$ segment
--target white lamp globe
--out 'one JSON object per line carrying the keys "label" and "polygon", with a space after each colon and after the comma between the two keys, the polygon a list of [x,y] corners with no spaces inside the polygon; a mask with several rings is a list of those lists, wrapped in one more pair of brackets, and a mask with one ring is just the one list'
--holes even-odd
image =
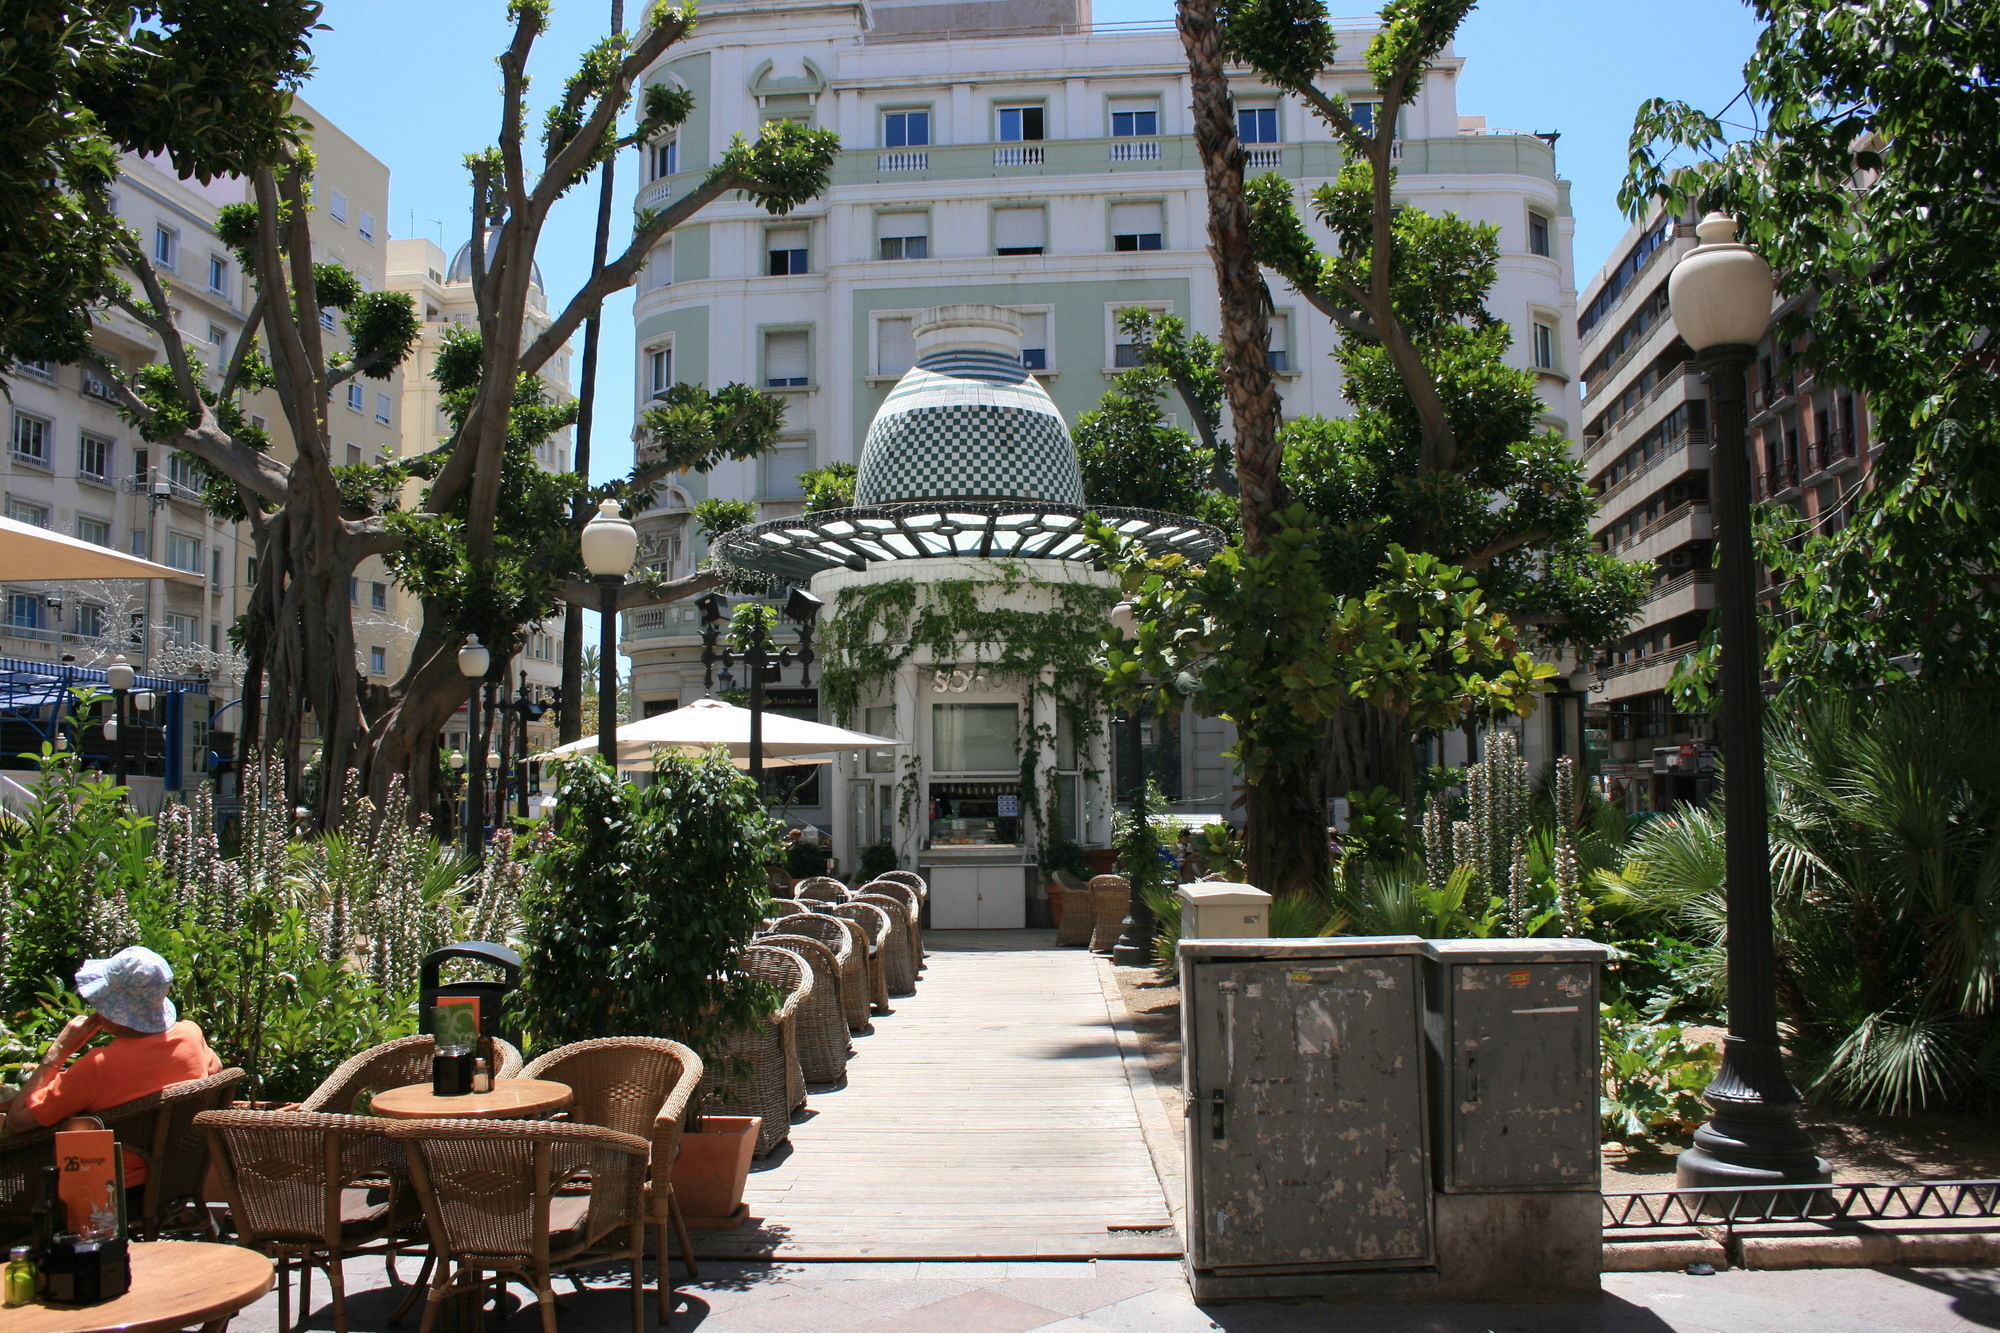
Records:
{"label": "white lamp globe", "polygon": [[1737,222],[1722,213],[1711,213],[1695,226],[1701,243],[1679,260],[1669,277],[1669,303],[1675,326],[1688,346],[1697,353],[1718,346],[1755,346],[1769,327],[1775,284],[1770,266],[1754,250],[1736,241]]}
{"label": "white lamp globe", "polygon": [[457,654],[458,666],[462,676],[476,680],[485,677],[490,664],[490,652],[480,641],[477,635],[469,636]]}
{"label": "white lamp globe", "polygon": [[1109,621],[1121,638],[1129,641],[1137,637],[1138,625],[1134,605],[1128,601],[1119,601],[1109,612]]}
{"label": "white lamp globe", "polygon": [[156,696],[154,692],[149,690],[139,690],[132,693],[130,697],[130,704],[132,708],[140,712],[150,711],[156,702]]}
{"label": "white lamp globe", "polygon": [[121,653],[115,657],[105,670],[106,682],[109,688],[115,691],[130,691],[136,680],[136,671]]}
{"label": "white lamp globe", "polygon": [[1572,692],[1581,694],[1590,691],[1595,681],[1595,673],[1589,665],[1582,665],[1572,672],[1568,679],[1569,686]]}
{"label": "white lamp globe", "polygon": [[638,535],[633,525],[623,517],[616,501],[607,499],[600,502],[598,512],[583,528],[580,537],[583,561],[592,576],[624,578],[629,572],[638,553]]}

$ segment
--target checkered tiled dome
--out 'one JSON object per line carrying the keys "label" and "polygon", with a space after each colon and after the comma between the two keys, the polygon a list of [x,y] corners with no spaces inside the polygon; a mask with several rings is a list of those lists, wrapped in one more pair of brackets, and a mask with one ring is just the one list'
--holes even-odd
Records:
{"label": "checkered tiled dome", "polygon": [[902,376],[874,418],[859,456],[855,503],[862,506],[954,498],[1017,499],[1080,506],[1083,496],[1075,450],[1062,416],[1044,390],[1020,364],[1019,323],[1011,313],[990,307],[954,306],[926,312],[916,326],[919,362]]}

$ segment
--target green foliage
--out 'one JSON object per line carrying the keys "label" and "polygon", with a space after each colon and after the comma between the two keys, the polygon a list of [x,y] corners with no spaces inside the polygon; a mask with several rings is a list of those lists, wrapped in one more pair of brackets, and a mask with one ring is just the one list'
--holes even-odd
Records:
{"label": "green foliage", "polygon": [[1423,862],[1412,855],[1393,861],[1363,858],[1343,859],[1335,877],[1332,899],[1333,912],[1324,934],[1414,934],[1427,938],[1488,938],[1502,933],[1502,924],[1489,899],[1472,895],[1473,877],[1470,866],[1456,866],[1438,883],[1428,876]]}
{"label": "green foliage", "polygon": [[899,861],[893,844],[885,840],[867,845],[860,854],[857,873],[862,883],[871,880],[886,872],[899,868]]}
{"label": "green foliage", "polygon": [[854,506],[857,469],[853,463],[835,462],[824,467],[806,470],[799,478],[805,498],[804,512],[808,514],[837,509],[848,508]]}
{"label": "green foliage", "polygon": [[712,177],[732,177],[747,181],[746,192],[772,215],[784,215],[824,192],[840,145],[835,133],[780,120],[766,124],[756,142],[746,142],[739,134],[711,173]]}
{"label": "green foliage", "polygon": [[1846,500],[1853,510],[1842,529],[1759,547],[1780,578],[1779,615],[1768,624],[1770,661],[1782,689],[1808,695],[1827,687],[1862,689],[1904,677],[1915,659],[1931,681],[1989,682],[2000,667],[2000,611],[1990,593],[1990,572],[2000,560],[2000,465],[1989,443],[2000,431],[2000,382],[1991,359],[1992,330],[2000,326],[2000,270],[1992,262],[1991,239],[2000,229],[2000,108],[1991,73],[2000,63],[2000,29],[1988,5],[1910,5],[1878,0],[1831,6],[1799,0],[1765,0],[1756,7],[1767,24],[1742,74],[1756,129],[1744,133],[1687,104],[1650,99],[1634,115],[1629,175],[1619,200],[1635,217],[1663,197],[1673,209],[1721,209],[1742,221],[1742,238],[1772,262],[1782,295],[1800,298],[1778,323],[1779,346],[1800,348],[1795,363],[1866,398],[1874,485]]}
{"label": "green foliage", "polygon": [[1368,792],[1350,791],[1347,796],[1349,815],[1348,825],[1341,835],[1341,850],[1343,862],[1349,859],[1368,861],[1401,861],[1411,851],[1411,832],[1394,794],[1378,786]]}
{"label": "green foliage", "polygon": [[1175,881],[1172,865],[1166,853],[1174,825],[1166,813],[1166,797],[1149,777],[1143,799],[1144,818],[1134,810],[1122,809],[1114,813],[1112,843],[1116,849],[1119,872],[1129,883],[1135,896],[1157,891],[1172,893]]}
{"label": "green foliage", "polygon": [[[1137,307],[1118,313],[1120,336],[1139,347],[1140,365],[1120,372],[1098,407],[1079,417],[1073,430],[1087,504],[1141,508],[1197,517],[1228,529],[1235,527],[1234,502],[1215,488],[1229,478],[1227,449],[1219,437],[1223,392],[1219,345],[1204,336],[1189,333],[1181,318]],[[1199,427],[1199,435],[1166,423],[1169,394]]]}
{"label": "green foliage", "polygon": [[641,788],[625,782],[592,757],[560,762],[552,842],[536,861],[541,877],[521,898],[522,1018],[538,1047],[609,1035],[666,1035],[712,1053],[712,1041],[757,1019],[772,1003],[770,988],[739,971],[737,959],[758,928],[766,898],[764,865],[773,853],[773,826],[750,780],[718,752],[701,759],[670,755],[659,758],[653,784]]}
{"label": "green foliage", "polygon": [[1054,837],[1044,841],[1038,856],[1038,872],[1044,880],[1052,880],[1057,871],[1064,871],[1082,880],[1087,880],[1091,873],[1085,850],[1080,844],[1068,838]]}
{"label": "green foliage", "polygon": [[1720,1053],[1709,1043],[1691,1044],[1678,1024],[1644,1021],[1627,1003],[1620,1001],[1600,1005],[1601,1129],[1604,1140],[1634,1147],[1663,1142],[1683,1142],[1710,1114],[1700,1096],[1720,1067]]}
{"label": "green foliage", "polygon": [[685,471],[706,472],[723,460],[751,458],[773,443],[785,417],[783,401],[742,384],[730,384],[712,392],[695,385],[677,382],[640,414],[636,429],[645,470],[652,474]]}
{"label": "green foliage", "polygon": [[748,500],[709,498],[696,503],[692,511],[692,517],[706,544],[712,545],[718,537],[752,523],[756,517],[756,505]]}
{"label": "green foliage", "polygon": [[817,844],[801,840],[787,844],[784,854],[783,863],[786,873],[800,879],[827,874],[828,860],[825,850]]}

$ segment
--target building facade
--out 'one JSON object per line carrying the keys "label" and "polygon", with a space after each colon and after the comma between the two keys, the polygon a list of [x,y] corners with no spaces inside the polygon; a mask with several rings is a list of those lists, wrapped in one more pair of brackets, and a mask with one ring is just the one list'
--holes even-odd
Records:
{"label": "building facade", "polygon": [[[1091,409],[1138,349],[1121,344],[1115,315],[1135,305],[1173,313],[1213,336],[1220,320],[1184,54],[1171,24],[1093,26],[1078,0],[1022,5],[722,1],[704,8],[702,28],[644,76],[691,91],[696,108],[684,126],[644,148],[637,208],[659,208],[696,184],[737,134],[782,117],[837,131],[843,145],[826,194],[782,219],[744,201],[718,201],[659,245],[642,276],[634,307],[638,405],[676,383],[750,383],[786,401],[782,442],[761,457],[674,479],[639,523],[644,561],[678,575],[705,557],[687,511],[706,496],[754,500],[763,519],[798,512],[806,469],[855,460],[867,426],[915,357],[912,329],[918,311],[964,301],[1004,306],[1023,323],[1023,362],[1068,421]],[[1498,226],[1502,254],[1491,308],[1516,330],[1515,364],[1540,370],[1549,423],[1572,433],[1579,423],[1568,197],[1548,139],[1493,130],[1457,111],[1458,57],[1446,56],[1400,119],[1399,199]],[[1242,85],[1238,111],[1252,171],[1278,170],[1307,190],[1336,176],[1345,153],[1294,97]],[[622,633],[639,710],[655,712],[704,693],[694,608],[675,605],[628,614]],[[1274,278],[1273,361],[1289,415],[1343,413],[1333,328]],[[1166,719],[1168,784],[1191,808],[1226,809],[1235,785],[1218,723]],[[1362,57],[1369,31],[1347,31],[1327,86],[1352,93],[1358,115],[1373,117]],[[793,690],[786,705],[816,712],[811,691]],[[824,805],[796,808],[799,817],[828,824]]]}
{"label": "building facade", "polygon": [[[1676,670],[1699,645],[1716,603],[1707,388],[1670,316],[1667,280],[1674,266],[1696,243],[1693,217],[1656,210],[1629,229],[1580,298],[1577,335],[1583,365],[1584,461],[1600,503],[1594,526],[1602,550],[1655,565],[1655,583],[1625,638],[1599,657],[1590,708],[1607,746],[1600,774],[1607,795],[1633,812],[1658,810],[1707,797],[1716,778],[1711,718],[1675,710],[1666,689]],[[1820,382],[1796,360],[1799,349],[1767,334],[1750,377],[1748,401],[1753,500],[1789,505],[1824,531],[1844,525],[1866,480],[1871,449],[1865,407],[1851,391]],[[1768,598],[1780,590],[1768,571],[1760,571],[1760,590]]]}

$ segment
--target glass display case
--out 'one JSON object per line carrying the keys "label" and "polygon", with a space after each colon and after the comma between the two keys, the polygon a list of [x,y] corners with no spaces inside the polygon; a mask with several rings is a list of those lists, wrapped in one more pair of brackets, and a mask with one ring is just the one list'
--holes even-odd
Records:
{"label": "glass display case", "polygon": [[935,848],[960,847],[1013,846],[1020,842],[1020,802],[1018,782],[933,782],[929,789],[929,845]]}

